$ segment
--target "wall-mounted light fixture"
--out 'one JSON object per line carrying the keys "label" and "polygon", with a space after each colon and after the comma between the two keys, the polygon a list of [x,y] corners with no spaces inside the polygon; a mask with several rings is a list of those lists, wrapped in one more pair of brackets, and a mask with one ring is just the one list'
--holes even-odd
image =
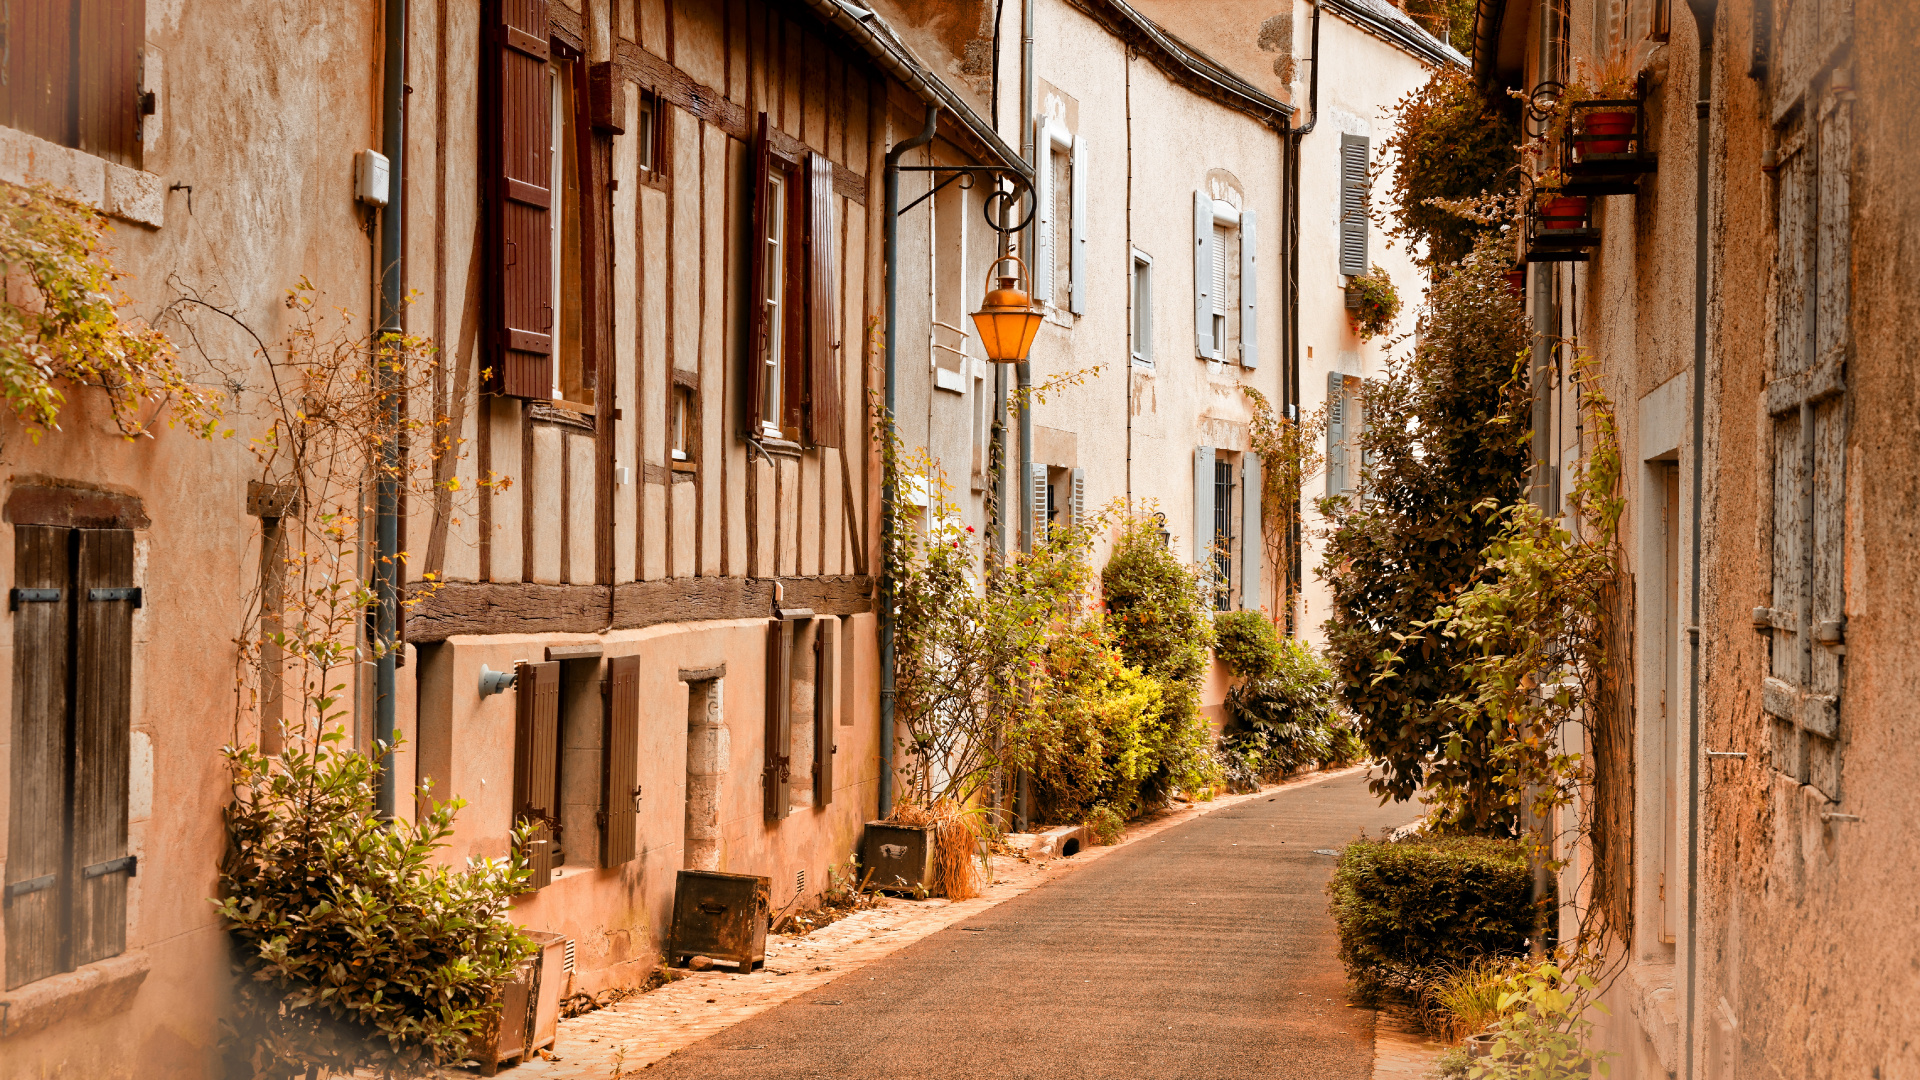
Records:
{"label": "wall-mounted light fixture", "polygon": [[484,662],[480,670],[479,690],[480,696],[484,698],[504,691],[514,686],[518,674],[514,671],[497,672],[490,670]]}

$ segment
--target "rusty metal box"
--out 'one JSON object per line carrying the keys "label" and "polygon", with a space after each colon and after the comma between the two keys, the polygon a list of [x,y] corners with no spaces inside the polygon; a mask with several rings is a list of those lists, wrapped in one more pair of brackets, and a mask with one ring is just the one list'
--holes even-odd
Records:
{"label": "rusty metal box", "polygon": [[863,877],[870,871],[869,884],[877,889],[926,895],[934,886],[934,826],[908,826],[882,822],[870,822],[865,827],[861,855]]}
{"label": "rusty metal box", "polygon": [[493,1034],[491,1052],[481,1040],[473,1047],[483,1075],[495,1075],[501,1062],[529,1059],[536,1050],[552,1047],[556,1040],[559,1005],[566,991],[567,971],[565,964],[566,939],[562,935],[539,931],[526,932],[538,947],[537,953],[520,964],[513,981],[504,988],[497,1030]]}
{"label": "rusty metal box", "polygon": [[696,954],[734,963],[743,973],[764,960],[768,927],[771,884],[768,877],[703,871],[681,870],[678,875],[668,954],[669,963],[677,966]]}

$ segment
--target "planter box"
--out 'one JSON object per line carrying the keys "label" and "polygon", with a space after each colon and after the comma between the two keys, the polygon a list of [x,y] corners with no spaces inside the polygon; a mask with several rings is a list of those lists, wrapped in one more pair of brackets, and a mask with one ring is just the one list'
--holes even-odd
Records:
{"label": "planter box", "polygon": [[864,868],[871,871],[870,886],[880,890],[922,895],[930,894],[934,881],[934,826],[906,826],[882,822],[868,822],[865,828],[861,851],[861,861]]}
{"label": "planter box", "polygon": [[529,930],[528,935],[539,947],[539,952],[521,964],[515,979],[504,990],[497,1033],[490,1048],[482,1044],[472,1055],[479,1060],[481,1075],[495,1075],[503,1062],[529,1059],[536,1050],[552,1047],[555,1042],[560,1001],[566,988],[565,955],[566,939],[558,934]]}
{"label": "planter box", "polygon": [[764,964],[771,886],[768,877],[701,871],[681,870],[677,879],[673,920],[667,958],[670,965],[680,965],[693,956],[700,955],[734,963],[741,973],[749,972],[756,963]]}

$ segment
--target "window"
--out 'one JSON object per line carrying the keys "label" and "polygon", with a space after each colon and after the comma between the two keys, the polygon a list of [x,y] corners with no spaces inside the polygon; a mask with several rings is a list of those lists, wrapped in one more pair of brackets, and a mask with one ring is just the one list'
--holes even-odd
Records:
{"label": "window", "polygon": [[1042,167],[1036,170],[1036,214],[1032,268],[1035,295],[1051,307],[1083,315],[1087,293],[1085,254],[1089,238],[1087,220],[1087,143],[1058,120],[1042,116],[1035,120],[1035,145],[1043,155]]}
{"label": "window", "polygon": [[[796,804],[822,809],[831,803],[834,783],[833,757],[836,751],[833,718],[839,706],[834,688],[838,637],[836,620],[810,617],[788,618],[783,615],[769,622],[765,674],[766,693],[763,777],[766,819],[770,824],[789,816]],[[794,783],[797,774],[802,784],[799,799],[795,797]],[[796,698],[802,714],[795,723]],[[801,737],[797,755],[796,736]]]}
{"label": "window", "polygon": [[0,17],[0,33],[4,33],[4,79],[0,79],[0,121],[41,138],[131,167],[139,168],[144,116],[153,113],[153,99],[141,86],[146,21],[144,0],[88,0],[82,3],[17,0]]}
{"label": "window", "polygon": [[747,359],[745,432],[751,438],[780,438],[821,446],[842,446],[844,420],[839,373],[837,250],[835,166],[826,156],[809,151],[770,126],[766,114],[761,114],[754,182],[752,277],[754,288],[752,342]]}
{"label": "window", "polygon": [[127,850],[133,620],[142,596],[134,582],[135,548],[132,530],[15,525],[15,587],[10,591],[14,644],[7,860],[5,866],[6,987],[10,989],[124,953],[128,883],[137,867]]}
{"label": "window", "polygon": [[574,63],[557,59],[549,65],[551,114],[549,151],[551,243],[551,294],[556,300],[557,325],[553,345],[555,363],[551,364],[551,399],[591,406],[594,401],[590,375],[583,367],[583,354],[582,195],[578,156],[574,151],[576,130]]}
{"label": "window", "polygon": [[1194,192],[1194,284],[1196,353],[1199,358],[1217,361],[1237,359],[1243,367],[1255,368],[1259,361],[1259,326],[1257,316],[1257,213],[1238,209],[1229,201],[1213,198],[1207,191]]}
{"label": "window", "polygon": [[663,143],[665,127],[661,113],[661,104],[656,94],[650,91],[643,91],[639,97],[639,109],[634,136],[636,141],[639,168],[643,174],[658,177],[663,169],[665,156]]}
{"label": "window", "polygon": [[672,404],[669,425],[669,438],[671,458],[676,463],[692,461],[695,442],[694,428],[697,414],[693,388],[677,385],[673,390]]}
{"label": "window", "polygon": [[1213,491],[1213,563],[1215,570],[1215,607],[1220,610],[1231,610],[1232,548],[1233,467],[1229,461],[1216,459],[1214,463]]}
{"label": "window", "polygon": [[1152,340],[1152,259],[1143,253],[1135,251],[1132,256],[1132,275],[1130,299],[1131,309],[1131,353],[1134,363],[1143,366],[1151,366],[1153,361]]}

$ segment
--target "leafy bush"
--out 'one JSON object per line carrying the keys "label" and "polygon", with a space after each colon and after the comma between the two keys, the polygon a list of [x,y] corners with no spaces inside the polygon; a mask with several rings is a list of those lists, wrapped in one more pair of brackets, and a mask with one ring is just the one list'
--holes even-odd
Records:
{"label": "leafy bush", "polygon": [[1110,805],[1098,804],[1089,812],[1084,823],[1095,844],[1103,846],[1117,842],[1124,830],[1125,821]]}
{"label": "leafy bush", "polygon": [[1558,964],[1546,962],[1510,976],[1499,1001],[1505,1016],[1494,1030],[1488,1054],[1468,1065],[1468,1080],[1579,1080],[1608,1075],[1614,1052],[1591,1049],[1595,1024],[1585,1016],[1589,1007],[1608,1014],[1607,1006],[1596,1000],[1597,983],[1585,972],[1564,971]]}
{"label": "leafy bush", "polygon": [[1120,520],[1113,552],[1100,578],[1108,625],[1123,662],[1158,682],[1162,697],[1160,719],[1150,734],[1153,769],[1140,786],[1140,798],[1151,803],[1178,790],[1197,788],[1213,780],[1214,766],[1209,752],[1210,729],[1200,713],[1199,700],[1213,642],[1209,579],[1212,567],[1194,567],[1180,562],[1162,541],[1157,523],[1147,515],[1130,515]]}
{"label": "leafy bush", "polygon": [[1372,782],[1375,792],[1405,800],[1426,786],[1449,785],[1467,793],[1465,818],[1475,830],[1499,831],[1512,828],[1512,809],[1495,785],[1503,766],[1492,759],[1496,738],[1461,702],[1478,692],[1469,665],[1480,649],[1448,633],[1436,614],[1482,577],[1488,564],[1487,549],[1506,523],[1496,509],[1521,495],[1528,458],[1528,414],[1520,368],[1529,339],[1526,321],[1503,277],[1502,252],[1483,250],[1434,283],[1413,356],[1392,360],[1385,382],[1368,385],[1360,443],[1366,468],[1360,497],[1323,497],[1317,504],[1332,524],[1320,573],[1330,586],[1332,614],[1326,625],[1328,656],[1369,754],[1390,767]]}
{"label": "leafy bush", "polygon": [[1353,277],[1348,287],[1352,305],[1352,319],[1362,341],[1389,333],[1402,308],[1402,300],[1386,271],[1375,263],[1370,274]]}
{"label": "leafy bush", "polygon": [[1447,971],[1430,981],[1424,992],[1423,1010],[1426,1026],[1435,1034],[1447,1039],[1458,1039],[1487,1028],[1510,1012],[1511,1003],[1502,1004],[1509,989],[1509,979],[1528,966],[1523,958],[1508,956],[1486,956]]}
{"label": "leafy bush", "polygon": [[1056,625],[1049,636],[1041,701],[1021,729],[1021,759],[1029,771],[1037,813],[1042,820],[1065,822],[1085,820],[1098,806],[1115,815],[1129,815],[1138,808],[1141,785],[1162,765],[1156,750],[1163,739],[1159,729],[1166,721],[1160,683],[1124,662],[1099,614]]}
{"label": "leafy bush", "polygon": [[450,834],[461,800],[435,804],[421,822],[381,821],[373,810],[381,760],[338,746],[344,732],[335,725],[310,750],[293,740],[277,759],[250,746],[225,750],[237,798],[224,812],[230,846],[219,871],[224,899],[215,901],[236,944],[241,980],[233,1042],[256,1078],[296,1076],[315,1068],[343,1075],[364,1067],[384,1076],[420,1076],[463,1058],[473,1038],[491,1023],[502,989],[534,946],[507,917],[508,899],[523,888],[528,873],[508,860],[472,860],[461,870],[428,862]]}
{"label": "leafy bush", "polygon": [[1381,221],[1389,236],[1425,244],[1427,263],[1442,266],[1457,265],[1472,251],[1489,226],[1460,215],[1438,203],[1513,192],[1517,186],[1521,134],[1514,109],[1505,102],[1489,102],[1478,90],[1469,71],[1441,66],[1426,84],[1404,97],[1393,108],[1392,134],[1383,144],[1377,167],[1382,174],[1391,169],[1386,201],[1391,210]]}
{"label": "leafy bush", "polygon": [[1230,689],[1225,704],[1226,721],[1219,740],[1218,755],[1234,789],[1248,792],[1305,767],[1339,767],[1359,759],[1364,753],[1357,734],[1337,713],[1336,681],[1332,669],[1304,643],[1291,639],[1276,639],[1267,672]]}
{"label": "leafy bush", "polygon": [[129,303],[117,286],[123,275],[111,264],[104,241],[109,226],[104,216],[50,186],[21,187],[0,184],[0,273],[10,290],[0,308],[0,388],[11,411],[36,442],[43,431],[56,428],[66,398],[60,382],[93,387],[106,393],[113,419],[126,439],[149,433],[151,422],[141,411],[172,404],[167,423],[184,423],[200,437],[212,437],[218,430],[222,395],[199,384],[178,365],[177,350],[165,335],[144,323],[123,321],[119,311]]}
{"label": "leafy bush", "polygon": [[1534,918],[1530,900],[1531,878],[1525,846],[1518,841],[1473,837],[1451,837],[1391,843],[1360,839],[1344,848],[1329,888],[1342,961],[1357,991],[1366,998],[1392,988],[1418,994],[1444,974],[1488,956],[1518,955],[1525,952]]}
{"label": "leafy bush", "polygon": [[1216,614],[1214,618],[1214,656],[1232,676],[1242,678],[1262,678],[1277,672],[1280,662],[1280,641],[1272,623],[1259,611],[1238,610]]}

